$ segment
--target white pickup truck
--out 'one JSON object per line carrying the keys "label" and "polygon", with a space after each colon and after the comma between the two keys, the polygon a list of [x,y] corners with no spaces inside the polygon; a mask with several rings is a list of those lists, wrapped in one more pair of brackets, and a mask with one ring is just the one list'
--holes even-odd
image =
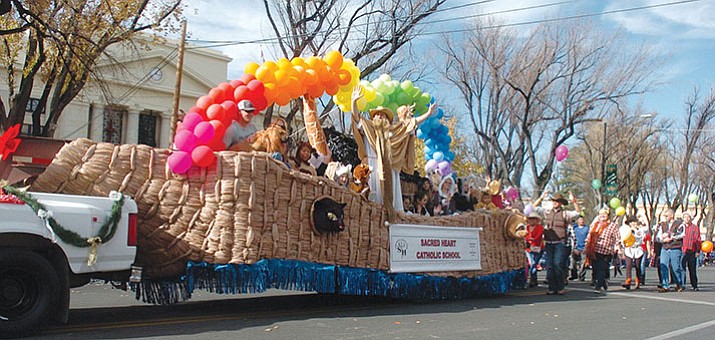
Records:
{"label": "white pickup truck", "polygon": [[[0,336],[23,336],[36,331],[45,323],[51,321],[63,323],[68,320],[69,298],[69,289],[87,284],[92,279],[102,279],[126,284],[130,280],[136,282],[141,276],[141,268],[132,266],[136,254],[137,228],[137,204],[126,195],[120,204],[117,198],[37,193],[28,193],[30,197],[44,208],[41,213],[21,202],[14,202],[4,195],[0,199],[0,230]],[[62,239],[60,230],[54,230],[48,220],[53,219],[54,225],[70,231],[83,240],[95,237],[107,220],[113,217],[119,218],[113,233],[108,239],[79,246],[67,243]],[[115,204],[122,209],[112,209]]]}

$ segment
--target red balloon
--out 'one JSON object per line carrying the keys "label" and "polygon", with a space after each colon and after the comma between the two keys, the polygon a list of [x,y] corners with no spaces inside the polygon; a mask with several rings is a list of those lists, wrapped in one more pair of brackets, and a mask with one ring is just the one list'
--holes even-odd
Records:
{"label": "red balloon", "polygon": [[222,105],[220,104],[213,104],[207,109],[206,114],[208,119],[211,120],[223,120],[225,117],[225,111]]}
{"label": "red balloon", "polygon": [[261,95],[265,92],[265,88],[263,83],[260,81],[256,79],[254,79],[247,84],[247,86],[251,91]]}
{"label": "red balloon", "polygon": [[234,96],[235,102],[239,102],[242,100],[246,99],[247,96],[249,92],[249,88],[244,85],[237,87],[235,91],[234,92]]}
{"label": "red balloon", "polygon": [[206,95],[199,97],[195,105],[201,109],[206,110],[210,105],[214,103],[212,98],[210,96]]}
{"label": "red balloon", "polygon": [[248,84],[250,81],[256,79],[254,75],[250,74],[244,74],[240,79],[244,84]]}
{"label": "red balloon", "polygon": [[267,99],[263,96],[257,96],[252,103],[253,103],[255,108],[256,108],[257,113],[261,111],[265,110],[268,105],[268,103]]}
{"label": "red balloon", "polygon": [[209,91],[208,96],[212,98],[212,102],[215,103],[220,103],[224,101],[226,96],[223,90],[219,88],[214,88]]}
{"label": "red balloon", "polygon": [[214,162],[215,158],[213,151],[209,146],[205,145],[201,145],[192,150],[191,157],[194,163],[195,164],[201,167],[206,167],[210,165]]}
{"label": "red balloon", "polygon": [[217,151],[221,151],[226,150],[226,146],[223,141],[222,138],[219,138],[215,136],[212,140],[208,145],[212,150]]}
{"label": "red balloon", "polygon": [[212,120],[209,122],[214,128],[214,136],[213,140],[217,138],[222,139],[225,133],[226,128],[222,121],[218,120]]}
{"label": "red balloon", "polygon": [[231,100],[227,100],[222,103],[221,104],[224,110],[226,118],[227,117],[232,117],[239,113],[238,112],[237,103]]}
{"label": "red balloon", "polygon": [[[232,94],[235,89],[235,87],[231,86],[230,83],[226,82],[222,82],[216,87],[224,91],[225,94]],[[225,98],[228,99],[230,98]]]}
{"label": "red balloon", "polygon": [[206,116],[205,108],[201,108],[197,106],[194,106],[188,110],[189,114],[191,112],[199,113],[198,114],[205,118]]}
{"label": "red balloon", "polygon": [[241,85],[245,85],[245,84],[242,80],[236,79],[235,80],[231,80],[229,83],[234,89],[240,86]]}

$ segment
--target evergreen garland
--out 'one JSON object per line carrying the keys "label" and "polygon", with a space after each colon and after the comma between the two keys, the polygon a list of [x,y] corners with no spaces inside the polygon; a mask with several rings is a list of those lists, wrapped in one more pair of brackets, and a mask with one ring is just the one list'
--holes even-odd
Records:
{"label": "evergreen garland", "polygon": [[[124,194],[119,199],[114,201],[111,210],[111,214],[101,227],[96,237],[86,238],[81,236],[75,232],[65,228],[56,221],[52,216],[48,216],[47,220],[56,235],[65,243],[78,247],[89,247],[93,244],[88,240],[99,238],[100,243],[108,242],[116,233],[118,223],[121,217],[121,213],[124,201]],[[25,202],[36,214],[41,210],[48,211],[44,206],[27,192],[11,186],[4,186],[3,190],[8,193],[16,196]]]}

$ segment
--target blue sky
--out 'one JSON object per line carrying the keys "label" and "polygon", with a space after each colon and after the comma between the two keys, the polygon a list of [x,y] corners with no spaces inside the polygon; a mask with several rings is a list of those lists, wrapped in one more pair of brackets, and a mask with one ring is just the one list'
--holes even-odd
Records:
{"label": "blue sky", "polygon": [[[671,3],[682,2],[674,0],[581,0],[568,1],[548,0],[520,0],[474,1],[456,0],[446,3],[447,8],[459,5],[468,5],[455,10],[438,13],[430,19],[462,17],[472,14],[504,12],[496,15],[504,23],[511,24],[585,14],[597,14],[590,18],[603,28],[622,31],[630,41],[651,45],[655,51],[667,58],[658,75],[658,81],[663,83],[655,91],[637,100],[641,102],[646,112],[658,112],[664,116],[674,118],[683,113],[683,101],[692,91],[693,86],[699,86],[704,91],[713,86],[715,56],[715,0],[703,0],[644,9],[607,14],[606,12]],[[263,13],[262,0],[190,0],[187,12],[189,40],[234,41],[248,41],[271,36],[268,22]],[[216,48],[234,59],[229,68],[228,79],[238,78],[243,72],[243,67],[247,61],[260,61],[262,53],[266,59],[273,59],[270,53],[272,46],[264,44],[238,44]],[[427,25],[425,32],[444,30],[444,22],[433,26]],[[534,25],[520,25],[513,28],[521,33],[528,32]],[[426,36],[416,43],[429,43],[433,36]],[[460,26],[467,22],[456,20],[450,24]],[[429,85],[416,84],[429,92]]]}

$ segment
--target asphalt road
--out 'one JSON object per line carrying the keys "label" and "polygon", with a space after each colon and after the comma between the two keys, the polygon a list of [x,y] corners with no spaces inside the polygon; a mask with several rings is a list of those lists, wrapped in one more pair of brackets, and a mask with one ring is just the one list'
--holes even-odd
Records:
{"label": "asphalt road", "polygon": [[499,297],[453,301],[413,301],[273,291],[258,295],[219,295],[197,292],[191,301],[173,306],[152,306],[136,301],[131,293],[113,289],[107,285],[92,284],[72,291],[70,323],[45,329],[35,338],[48,339],[202,338],[253,339],[482,339],[545,339],[570,337],[582,339],[715,339],[715,267],[700,268],[700,291],[660,293],[656,291],[655,270],[649,267],[646,288],[638,291],[627,291],[620,287],[623,277],[617,277],[607,295],[595,295],[587,282],[571,282],[564,296],[547,296],[545,287],[517,290]]}

